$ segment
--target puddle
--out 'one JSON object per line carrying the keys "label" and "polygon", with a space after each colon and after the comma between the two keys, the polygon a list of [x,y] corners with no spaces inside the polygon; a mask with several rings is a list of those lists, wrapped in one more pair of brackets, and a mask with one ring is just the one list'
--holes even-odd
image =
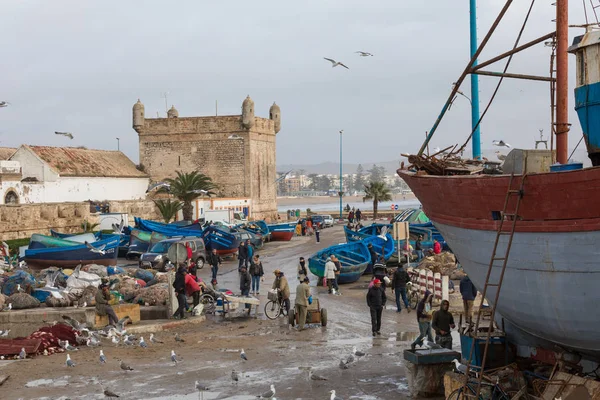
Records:
{"label": "puddle", "polygon": [[68,385],[68,378],[70,378],[70,376],[64,376],[64,377],[56,379],[40,379],[28,382],[24,386],[30,388],[35,387],[46,386],[63,387]]}
{"label": "puddle", "polygon": [[419,336],[419,332],[406,332],[403,331],[399,332],[391,333],[389,338],[387,339],[390,341],[399,341],[403,342],[408,341],[412,342],[413,341]]}
{"label": "puddle", "polygon": [[183,395],[173,395],[156,397],[146,398],[149,400],[212,400],[218,398],[224,400],[255,400],[257,396],[247,395],[237,395],[226,397],[220,397],[221,392],[207,392],[201,393],[195,392],[195,393]]}

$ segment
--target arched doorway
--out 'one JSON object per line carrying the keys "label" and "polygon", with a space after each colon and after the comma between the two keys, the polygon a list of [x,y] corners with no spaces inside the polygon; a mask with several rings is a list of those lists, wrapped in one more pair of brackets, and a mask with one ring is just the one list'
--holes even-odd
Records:
{"label": "arched doorway", "polygon": [[9,190],[6,194],[4,200],[4,204],[19,204],[19,198],[17,194],[14,190]]}

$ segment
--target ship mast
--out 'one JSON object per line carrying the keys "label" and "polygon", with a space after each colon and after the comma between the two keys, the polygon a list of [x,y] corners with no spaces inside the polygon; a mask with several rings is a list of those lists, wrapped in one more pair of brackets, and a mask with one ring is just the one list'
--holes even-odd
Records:
{"label": "ship mast", "polygon": [[568,47],[568,0],[557,0],[556,5],[557,16],[556,21],[556,29],[557,53],[556,58],[557,62],[556,89],[556,121],[555,128],[556,140],[557,162],[561,164],[566,164],[568,159],[568,134],[570,127],[568,120],[568,55],[567,51]]}

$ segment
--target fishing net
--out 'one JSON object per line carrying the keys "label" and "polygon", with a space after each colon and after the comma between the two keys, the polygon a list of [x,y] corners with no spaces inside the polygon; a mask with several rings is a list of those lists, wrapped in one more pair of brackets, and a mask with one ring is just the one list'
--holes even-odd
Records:
{"label": "fishing net", "polygon": [[157,273],[152,280],[147,283],[146,287],[149,287],[155,285],[159,283],[167,283],[168,281],[167,274],[163,273]]}
{"label": "fishing net", "polygon": [[146,283],[151,281],[154,277],[154,274],[149,270],[140,269],[138,268],[135,272],[134,276],[139,279],[143,279]]}
{"label": "fishing net", "polygon": [[82,307],[85,302],[88,306],[95,306],[95,297],[99,289],[93,286],[89,286],[84,289],[82,294],[81,296],[77,302],[78,306]]}
{"label": "fishing net", "polygon": [[138,294],[140,288],[138,283],[132,278],[122,279],[115,287],[115,291],[116,289],[123,297],[124,301],[128,302],[135,298]]}
{"label": "fishing net", "polygon": [[108,276],[107,267],[100,265],[94,264],[90,264],[83,267],[82,268],[83,271],[90,273],[95,274],[101,277],[101,278],[106,277]]}
{"label": "fishing net", "polygon": [[40,306],[39,300],[28,294],[24,293],[17,293],[8,297],[7,302],[12,304],[12,309],[27,309],[36,308]]}
{"label": "fishing net", "polygon": [[163,305],[167,304],[168,296],[168,285],[165,283],[160,283],[149,287],[144,288],[139,290],[139,294],[135,297],[134,302],[135,303],[143,305],[145,304],[150,305]]}
{"label": "fishing net", "polygon": [[5,281],[2,287],[2,295],[10,296],[18,292],[18,285],[20,285],[22,290],[30,292],[34,287],[35,289],[36,282],[35,278],[30,274],[22,270],[18,270],[11,276]]}
{"label": "fishing net", "polygon": [[51,296],[50,296],[46,298],[45,304],[49,307],[69,307],[73,304],[69,297],[58,298]]}

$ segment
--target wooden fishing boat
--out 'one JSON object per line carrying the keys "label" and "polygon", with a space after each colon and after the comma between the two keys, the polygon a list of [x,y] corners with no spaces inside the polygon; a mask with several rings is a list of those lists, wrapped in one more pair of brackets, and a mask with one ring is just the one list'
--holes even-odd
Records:
{"label": "wooden fishing boat", "polygon": [[371,235],[361,240],[367,247],[370,243],[372,245],[374,250],[377,254],[382,255],[382,253],[385,261],[389,260],[395,252],[395,246],[393,238],[391,234],[387,233],[385,236],[385,240],[382,236]]}
{"label": "wooden fishing boat", "polygon": [[64,247],[69,247],[77,244],[81,244],[86,241],[90,243],[98,241],[98,238],[92,233],[88,233],[86,234],[77,235],[69,237],[69,236],[61,238],[53,236],[49,236],[38,234],[33,234],[30,239],[30,242],[28,248],[31,249],[57,248]]}
{"label": "wooden fishing boat", "polygon": [[370,254],[364,242],[360,241],[331,246],[321,250],[313,255],[308,259],[308,263],[311,273],[319,277],[323,277],[325,270],[325,264],[328,257],[335,255],[339,260],[342,267],[340,275],[338,277],[338,283],[351,283],[357,281],[366,269],[370,259]]}
{"label": "wooden fishing boat", "polygon": [[211,251],[216,248],[218,255],[230,255],[236,253],[240,244],[240,236],[233,233],[227,232],[213,225],[211,225],[204,229],[202,236],[206,246],[207,250]]}
{"label": "wooden fishing boat", "polygon": [[297,221],[289,223],[268,224],[268,228],[271,235],[271,240],[276,241],[290,241],[294,235],[297,223]]}

